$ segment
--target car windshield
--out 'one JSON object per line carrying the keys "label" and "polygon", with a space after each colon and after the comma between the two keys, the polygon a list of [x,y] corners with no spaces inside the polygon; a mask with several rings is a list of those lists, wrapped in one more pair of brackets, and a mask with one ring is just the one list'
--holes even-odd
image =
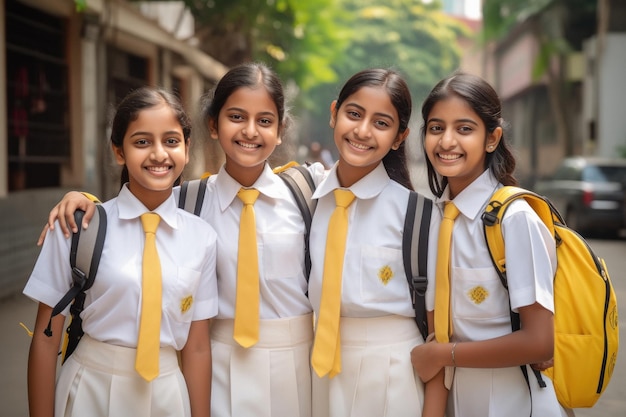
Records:
{"label": "car windshield", "polygon": [[584,168],[582,175],[582,180],[589,182],[616,182],[626,184],[626,167],[612,166],[588,166]]}

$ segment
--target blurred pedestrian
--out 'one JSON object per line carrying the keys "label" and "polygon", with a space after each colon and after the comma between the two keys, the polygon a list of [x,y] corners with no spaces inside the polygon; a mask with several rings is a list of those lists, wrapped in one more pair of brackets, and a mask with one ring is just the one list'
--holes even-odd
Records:
{"label": "blurred pedestrian", "polygon": [[306,161],[311,163],[318,162],[322,164],[326,170],[333,166],[334,162],[335,162],[330,151],[322,146],[319,142],[315,141],[310,144],[309,149],[308,156],[306,159]]}

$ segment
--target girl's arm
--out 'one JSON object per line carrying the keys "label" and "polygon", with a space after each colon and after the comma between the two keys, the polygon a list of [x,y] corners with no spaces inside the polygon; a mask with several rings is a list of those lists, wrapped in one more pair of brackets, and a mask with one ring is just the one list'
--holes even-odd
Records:
{"label": "girl's arm", "polygon": [[56,379],[56,369],[65,316],[61,315],[55,316],[52,321],[52,337],[47,337],[44,332],[52,311],[52,307],[39,303],[35,326],[29,352],[27,377],[28,383],[28,393],[29,413],[30,417],[54,417],[54,406]]}
{"label": "girl's arm", "polygon": [[37,244],[40,247],[43,243],[48,229],[54,229],[54,222],[58,219],[61,229],[66,238],[70,237],[70,231],[76,233],[78,230],[74,217],[74,212],[78,209],[82,209],[85,213],[82,226],[85,230],[95,211],[95,203],[79,192],[75,191],[69,191],[62,199],[49,213],[48,222],[44,227],[39,237]]}
{"label": "girl's arm", "polygon": [[453,366],[473,368],[495,368],[519,366],[525,364],[540,363],[551,359],[554,351],[554,324],[553,313],[537,303],[519,309],[521,329],[500,337],[482,341],[452,343],[427,343],[417,347],[414,366],[423,381],[427,381],[435,376],[444,366]]}
{"label": "girl's arm", "polygon": [[192,417],[206,417],[210,416],[211,385],[212,371],[211,360],[212,362],[210,338],[210,319],[194,321],[192,321],[187,342],[181,352],[181,364],[182,372],[186,382],[189,393]]}
{"label": "girl's arm", "polygon": [[[443,417],[445,413],[448,395],[448,391],[445,387],[444,382],[444,369],[442,368],[434,377],[425,383],[424,392],[424,406],[422,414],[422,417]],[[427,318],[429,333],[431,335],[434,331],[434,311],[427,311]],[[416,360],[414,354],[422,354],[414,350],[412,353],[412,361]],[[433,341],[427,343],[437,343]]]}

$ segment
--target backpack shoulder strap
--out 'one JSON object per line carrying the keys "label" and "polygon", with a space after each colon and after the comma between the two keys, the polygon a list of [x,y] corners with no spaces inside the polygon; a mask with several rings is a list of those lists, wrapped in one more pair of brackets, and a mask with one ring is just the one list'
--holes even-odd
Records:
{"label": "backpack shoulder strap", "polygon": [[[64,343],[63,351],[64,361],[72,353],[83,334],[81,324],[80,313],[83,308],[85,297],[85,292],[93,285],[100,261],[107,229],[107,219],[105,210],[100,204],[96,204],[96,209],[89,226],[86,230],[79,227],[78,231],[72,235],[70,254],[70,262],[73,285],[53,308],[47,327],[44,332],[48,337],[52,336],[51,324],[52,318],[59,314],[73,301],[70,311],[72,319],[67,329],[67,336]],[[84,214],[83,210],[77,210],[74,214],[77,225],[81,225]]]}
{"label": "backpack shoulder strap", "polygon": [[[95,213],[90,223],[90,227],[85,230],[79,227],[77,232],[72,234],[70,254],[70,263],[73,283],[70,289],[53,308],[48,326],[44,332],[49,336],[52,336],[51,325],[52,318],[61,313],[80,292],[88,289],[92,286],[99,264],[102,250],[106,233],[106,213],[101,205],[97,204]],[[84,215],[84,211],[78,209],[74,214],[77,225],[82,224],[82,219]]]}
{"label": "backpack shoulder strap", "polygon": [[[103,248],[107,225],[107,217],[106,212],[101,204],[96,204],[96,210],[90,222],[90,227],[85,230],[79,229],[78,233],[73,234],[70,255],[70,264],[73,270],[72,274],[81,274],[85,276],[86,280],[85,284],[82,289],[83,291],[89,289],[93,284],[99,265]],[[74,213],[77,224],[81,224],[85,212],[78,210]]]}
{"label": "backpack shoulder strap", "polygon": [[407,206],[403,235],[403,259],[406,276],[411,294],[412,302],[416,313],[415,320],[425,341],[428,335],[428,329],[426,316],[425,295],[427,287],[427,266],[429,233],[433,206],[433,201],[411,190]]}
{"label": "backpack shoulder strap", "polygon": [[[74,351],[83,335],[81,313],[83,309],[87,290],[93,285],[99,265],[106,235],[107,223],[106,211],[101,205],[97,203],[95,213],[91,220],[89,228],[73,234],[70,255],[70,263],[72,267],[74,286],[80,288],[70,308],[71,320],[67,329],[62,351],[63,363]],[[76,222],[82,221],[84,213],[78,210],[75,214]]]}
{"label": "backpack shoulder strap", "polygon": [[279,167],[274,170],[285,183],[293,195],[300,210],[305,224],[305,274],[308,281],[311,265],[309,245],[309,235],[311,227],[312,218],[317,202],[312,196],[316,188],[315,183],[309,171],[306,167],[299,165],[292,165],[284,167]]}
{"label": "backpack shoulder strap", "polygon": [[505,274],[506,267],[505,260],[505,249],[501,226],[502,219],[509,205],[515,200],[523,197],[541,219],[550,231],[551,235],[556,237],[554,223],[555,221],[563,223],[560,215],[552,205],[552,204],[543,197],[531,191],[522,188],[510,186],[504,186],[497,190],[491,198],[482,216],[484,233],[487,245],[495,267],[503,280],[503,283],[507,288]]}
{"label": "backpack shoulder strap", "polygon": [[179,208],[199,216],[201,211],[206,190],[206,186],[209,176],[207,175],[200,179],[185,181],[181,184],[181,188],[179,198]]}
{"label": "backpack shoulder strap", "polygon": [[[556,239],[554,221],[558,219],[562,222],[560,215],[547,199],[531,191],[522,188],[510,186],[504,186],[497,190],[492,196],[482,216],[485,239],[494,266],[504,287],[508,290],[506,271],[505,246],[501,228],[502,219],[510,203],[519,198],[524,198],[545,224]],[[513,331],[518,331],[521,327],[519,314],[510,310],[511,325]],[[545,387],[546,384],[538,370],[532,369],[540,387]],[[522,364],[521,369],[530,391],[527,367]]]}
{"label": "backpack shoulder strap", "polygon": [[311,174],[307,168],[300,165],[296,165],[278,173],[278,174],[288,186],[295,197],[299,207],[302,212],[307,228],[307,232],[309,232],[313,214],[317,203],[317,200],[312,199],[316,186]]}

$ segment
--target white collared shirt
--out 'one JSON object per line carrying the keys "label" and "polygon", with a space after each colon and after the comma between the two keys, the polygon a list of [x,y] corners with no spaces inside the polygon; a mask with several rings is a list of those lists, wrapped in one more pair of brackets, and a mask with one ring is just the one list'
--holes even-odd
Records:
{"label": "white collared shirt", "polygon": [[[357,196],[348,209],[349,224],[342,276],[341,317],[374,317],[394,314],[412,317],[416,314],[413,308],[403,263],[402,240],[409,190],[389,178],[384,166],[381,162],[373,171],[349,188]],[[312,268],[309,286],[309,295],[315,311],[319,313],[326,241],[329,219],[335,207],[334,189],[341,188],[336,174],[337,164],[330,171],[327,177],[319,186],[314,194],[318,201],[313,221],[310,243],[312,263]]]}
{"label": "white collared shirt", "polygon": [[[481,216],[491,196],[497,188],[502,186],[488,170],[454,198],[453,202],[460,211],[453,228],[451,255],[451,301],[452,321],[455,341],[484,340],[511,333],[509,297],[496,272],[486,246]],[[556,254],[555,243],[547,228],[531,207],[524,200],[517,200],[510,205],[502,221],[502,230],[506,248],[507,274],[511,306],[514,310],[537,302],[550,311],[554,311],[553,296],[553,280],[556,269]],[[429,283],[427,294],[427,310],[434,310],[435,280]],[[442,213],[444,202],[449,200],[447,188],[437,203]]]}
{"label": "white collared shirt", "polygon": [[[211,318],[217,314],[216,243],[216,233],[206,222],[193,215],[178,209],[173,194],[154,211],[162,217],[155,236],[161,265],[163,285],[163,310],[161,326],[161,346],[172,346],[179,351],[185,345],[191,321]],[[141,307],[141,286],[144,234],[139,215],[149,211],[124,185],[117,197],[102,204],[107,214],[107,233],[98,272],[92,288],[86,292],[85,308],[81,315],[85,333],[97,340],[125,347],[136,347]],[[58,225],[47,236],[36,264],[24,291],[27,296],[53,307],[70,287],[72,282],[69,256],[71,240],[64,237]],[[191,296],[191,307],[187,306]],[[68,315],[69,307],[63,314]]]}
{"label": "white collared shirt", "polygon": [[[271,319],[293,317],[310,313],[312,309],[306,294],[307,290],[307,282],[304,272],[304,261],[305,227],[301,213],[291,192],[281,178],[266,164],[261,175],[251,188],[257,189],[260,194],[254,205],[256,225],[260,282],[260,319]],[[219,301],[219,319],[234,319],[236,289],[239,225],[243,204],[236,195],[242,186],[226,172],[223,166],[218,173],[209,178],[200,217],[213,226],[218,236],[218,255],[217,266]],[[318,182],[324,174],[323,165],[315,164],[309,167],[314,179]]]}

